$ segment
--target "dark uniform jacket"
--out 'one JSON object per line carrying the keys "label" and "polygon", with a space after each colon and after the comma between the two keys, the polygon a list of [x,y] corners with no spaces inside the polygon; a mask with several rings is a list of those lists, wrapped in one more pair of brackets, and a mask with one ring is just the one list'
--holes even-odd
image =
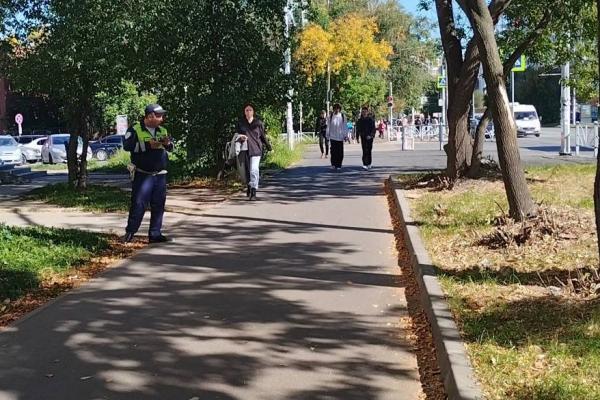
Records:
{"label": "dark uniform jacket", "polygon": [[236,133],[247,136],[248,146],[248,155],[251,157],[258,156],[262,156],[263,152],[263,146],[269,151],[271,150],[271,146],[266,136],[263,122],[259,119],[255,117],[250,124],[244,116],[238,122],[236,128]]}
{"label": "dark uniform jacket", "polygon": [[315,134],[318,135],[325,137],[327,132],[327,118],[319,116],[316,121],[315,126]]}
{"label": "dark uniform jacket", "polygon": [[[138,144],[138,139],[134,128],[130,127],[127,131],[123,146],[126,151],[131,152],[131,161],[137,168],[147,172],[159,172],[167,169],[168,161],[168,155],[167,151],[173,151],[173,144],[171,143],[164,148],[158,149],[151,149],[149,143],[145,143],[145,152]],[[154,138],[158,136],[160,130],[165,128],[157,127]],[[149,133],[142,120],[141,124],[141,128]]]}
{"label": "dark uniform jacket", "polygon": [[367,137],[371,137],[371,141],[375,136],[376,131],[375,126],[375,122],[373,118],[369,117],[361,117],[356,124],[356,128],[357,136],[362,140],[367,140]]}

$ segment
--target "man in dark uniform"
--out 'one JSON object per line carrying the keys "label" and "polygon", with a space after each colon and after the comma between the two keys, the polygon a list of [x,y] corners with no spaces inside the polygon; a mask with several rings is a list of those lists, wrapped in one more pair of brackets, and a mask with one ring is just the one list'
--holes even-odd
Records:
{"label": "man in dark uniform", "polygon": [[150,225],[148,234],[150,243],[160,243],[170,241],[161,232],[166,198],[168,151],[172,151],[173,147],[172,141],[168,134],[166,129],[160,126],[163,122],[163,117],[166,112],[159,104],[150,104],[145,109],[145,115],[142,121],[135,124],[126,132],[123,148],[131,153],[131,162],[130,169],[134,175],[132,186],[132,194],[128,222],[123,242],[131,242],[138,231],[145,213],[146,204],[150,204],[151,214]]}
{"label": "man in dark uniform", "polygon": [[357,137],[362,145],[363,154],[362,158],[363,164],[363,169],[368,170],[372,168],[372,153],[373,143],[375,136],[375,121],[368,113],[369,109],[364,105],[361,110],[361,115],[356,125]]}

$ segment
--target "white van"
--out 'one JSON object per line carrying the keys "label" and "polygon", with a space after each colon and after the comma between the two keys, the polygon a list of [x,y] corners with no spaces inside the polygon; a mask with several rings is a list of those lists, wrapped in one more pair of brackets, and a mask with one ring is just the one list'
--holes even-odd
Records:
{"label": "white van", "polygon": [[536,109],[533,105],[529,105],[514,103],[514,110],[515,120],[517,127],[517,136],[521,136],[525,137],[529,135],[534,135],[539,138],[541,131],[541,123],[537,113]]}

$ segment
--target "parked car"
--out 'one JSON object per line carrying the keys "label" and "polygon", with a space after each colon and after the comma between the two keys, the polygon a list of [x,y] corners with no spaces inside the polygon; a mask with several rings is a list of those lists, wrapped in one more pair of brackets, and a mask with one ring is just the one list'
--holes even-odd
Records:
{"label": "parked car", "polygon": [[[63,134],[49,135],[41,150],[42,162],[51,164],[58,163],[63,163],[67,162],[67,158],[66,145],[69,141],[71,135]],[[78,137],[77,155],[81,157],[83,150],[83,141],[81,137]],[[91,159],[93,154],[91,148],[88,146],[86,159]]]}
{"label": "parked car", "polygon": [[21,150],[24,164],[28,162],[36,162],[41,160],[41,150],[43,145],[46,141],[46,137],[38,135],[23,135],[15,137],[15,139],[18,143]]}
{"label": "parked car", "polygon": [[89,145],[92,151],[93,157],[100,161],[104,161],[112,156],[119,150],[118,146],[111,144],[96,142],[94,143],[90,143]]}
{"label": "parked car", "polygon": [[93,156],[100,161],[104,161],[116,153],[119,149],[123,148],[124,135],[112,135],[99,139],[101,140],[96,141],[90,141],[89,145],[92,150]]}
{"label": "parked car", "polygon": [[7,135],[2,135],[0,138],[0,159],[3,164],[7,164],[18,165],[23,162],[23,156],[21,150],[18,145],[17,141],[11,136]]}

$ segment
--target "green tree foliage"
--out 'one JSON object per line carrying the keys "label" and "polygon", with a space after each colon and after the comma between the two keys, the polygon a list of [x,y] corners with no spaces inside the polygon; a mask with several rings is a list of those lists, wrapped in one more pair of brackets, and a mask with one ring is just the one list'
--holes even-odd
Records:
{"label": "green tree foliage", "polygon": [[598,56],[596,43],[597,15],[596,7],[587,0],[567,0],[545,1],[524,0],[513,1],[507,9],[503,21],[503,29],[498,34],[498,42],[501,47],[503,54],[510,54],[523,42],[533,29],[547,16],[548,22],[543,34],[525,50],[531,64],[540,68],[540,72],[557,67],[567,62],[571,63],[571,80],[569,84],[577,90],[579,100],[588,101],[596,98],[598,83]]}
{"label": "green tree foliage", "polygon": [[[333,76],[332,83],[333,101],[340,101],[347,110],[354,111],[357,105],[368,104],[375,109],[380,109],[385,106],[389,82],[393,83],[395,101],[399,109],[412,106],[420,107],[421,98],[434,78],[424,65],[432,62],[436,57],[437,46],[429,36],[431,24],[425,20],[415,18],[404,11],[397,1],[391,0],[337,0],[332,2],[328,13],[326,0],[311,1],[309,16],[314,23],[324,28],[350,14],[355,14],[374,19],[377,25],[376,41],[384,41],[393,47],[393,54],[390,58],[390,66],[382,73],[372,69],[365,73],[352,69],[348,69],[338,76]],[[317,112],[324,108],[326,100],[326,81],[321,67],[322,74],[313,79],[310,86],[306,87],[306,80],[302,75],[298,76],[299,100]],[[315,118],[315,112],[311,112],[310,118]]]}
{"label": "green tree foliage", "polygon": [[101,129],[104,131],[114,128],[117,115],[127,115],[129,124],[132,124],[143,116],[145,106],[151,103],[156,103],[158,100],[156,95],[146,92],[140,93],[135,84],[130,81],[123,81],[120,89],[111,96],[104,92],[101,92],[95,97],[101,113]]}
{"label": "green tree foliage", "polygon": [[557,125],[560,121],[560,77],[556,76],[538,77],[546,69],[532,67],[525,72],[519,74],[515,87],[516,93],[516,97],[520,103],[529,104],[533,104],[542,118],[543,125]]}
{"label": "green tree foliage", "polygon": [[285,1],[280,0],[176,1],[172,0],[156,4],[157,17],[142,24],[137,42],[146,44],[141,48],[135,75],[148,88],[156,88],[162,105],[169,111],[169,118],[173,135],[185,140],[190,169],[206,169],[218,164],[224,144],[232,136],[235,119],[242,115],[242,105],[249,101],[255,102],[259,115],[267,106],[282,107],[285,101],[286,81],[281,71],[285,46],[283,12]]}
{"label": "green tree foliage", "polygon": [[[267,106],[280,107],[284,104],[287,82],[281,70],[285,46],[283,11],[285,0],[229,0],[225,1],[169,0],[150,4],[139,0],[120,2],[104,0],[32,0],[25,2],[16,2],[12,10],[22,17],[14,23],[20,27],[14,31],[18,38],[11,77],[17,86],[24,90],[47,94],[61,102],[73,131],[84,136],[91,126],[100,126],[113,116],[103,118],[108,103],[117,104],[133,93],[123,89],[122,81],[132,82],[137,90],[157,95],[160,102],[168,111],[169,130],[186,144],[188,159],[187,165],[191,170],[206,169],[218,165],[224,143],[230,138],[236,118],[242,114],[242,105],[248,101],[254,102],[259,113]],[[36,41],[29,38],[30,32],[39,32]],[[115,112],[108,106],[108,114]]]}
{"label": "green tree foliage", "polygon": [[[99,126],[100,112],[96,99],[100,92],[110,93],[117,89],[127,72],[123,48],[125,38],[131,27],[131,20],[126,16],[137,15],[139,3],[133,2],[122,4],[106,0],[33,0],[29,2],[15,3],[11,9],[12,14],[16,15],[14,37],[11,42],[13,46],[13,62],[8,75],[16,86],[26,92],[43,93],[60,102],[72,136],[84,137],[84,155],[89,136]],[[86,160],[79,165],[76,161],[76,140],[72,140],[69,152],[69,182],[83,189],[86,185]]]}

